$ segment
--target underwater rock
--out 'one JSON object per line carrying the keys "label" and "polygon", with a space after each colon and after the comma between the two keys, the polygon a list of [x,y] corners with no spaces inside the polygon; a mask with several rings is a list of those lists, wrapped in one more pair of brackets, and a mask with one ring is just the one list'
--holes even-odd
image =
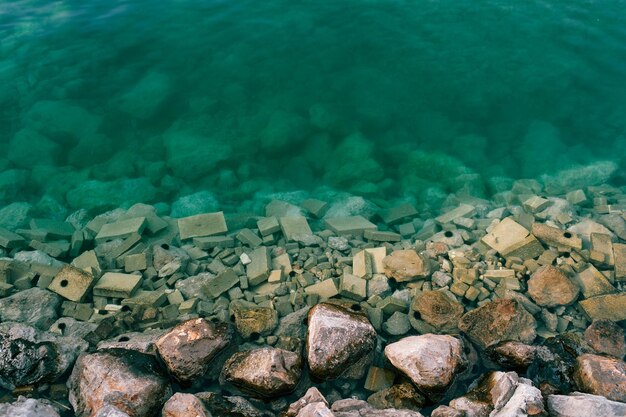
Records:
{"label": "underwater rock", "polygon": [[461,340],[448,335],[425,334],[421,336],[412,336],[404,338],[397,342],[387,345],[384,351],[385,355],[394,366],[410,378],[413,383],[423,392],[440,392],[446,389],[452,382],[456,374],[465,367],[466,361]]}
{"label": "underwater rock", "polygon": [[441,291],[424,291],[415,297],[412,305],[412,309],[420,314],[420,318],[437,329],[446,332],[455,330],[461,317],[464,313],[464,308],[462,304],[447,295]]}
{"label": "underwater rock", "polygon": [[0,417],[60,417],[59,410],[46,400],[27,398],[20,396],[14,403],[0,403]]}
{"label": "underwater rock", "polygon": [[426,404],[426,399],[411,383],[400,383],[379,391],[368,397],[367,402],[374,407],[378,409],[387,409],[391,408],[402,409],[406,409],[418,411]]}
{"label": "underwater rock", "polygon": [[294,417],[298,415],[300,411],[306,406],[310,404],[318,403],[322,403],[328,408],[328,402],[316,387],[311,387],[306,391],[305,395],[296,401],[290,404],[288,409],[285,413],[285,417]]}
{"label": "underwater rock", "polygon": [[25,115],[25,124],[35,129],[45,136],[62,145],[66,145],[78,142],[79,139],[85,136],[89,136],[99,128],[101,121],[99,117],[92,114],[84,108],[73,105],[66,101],[58,101],[42,100],[34,104]]}
{"label": "underwater rock", "polygon": [[212,360],[224,349],[230,344],[234,333],[229,325],[222,323],[216,324],[199,318],[186,321],[176,326],[158,340],[156,344],[159,356],[163,361],[171,374],[178,380],[182,382],[190,382],[203,376]]}
{"label": "underwater rock", "polygon": [[[407,410],[401,410],[393,408],[383,409],[378,409],[374,408],[368,403],[362,400],[348,398],[333,402],[331,409],[334,414],[326,414],[322,413],[318,414],[303,414],[304,416],[311,417],[323,416],[348,417],[423,417],[423,415],[417,411]],[[303,409],[303,411],[312,406],[311,404]],[[325,407],[318,407],[323,411]],[[315,403],[317,405],[324,403]]]}
{"label": "underwater rock", "polygon": [[279,110],[272,112],[266,125],[260,132],[260,138],[259,142],[262,150],[270,153],[284,151],[288,148],[292,148],[305,141],[308,136],[308,125],[305,119],[295,113]]}
{"label": "underwater rock", "polygon": [[78,338],[56,336],[55,334],[38,330],[32,327],[16,323],[5,322],[0,324],[0,385],[11,390],[19,386],[41,383],[42,381],[51,382],[63,374],[72,366],[80,353],[88,349],[88,343]]}
{"label": "underwater rock", "polygon": [[137,119],[148,119],[154,116],[171,94],[172,90],[172,83],[170,77],[163,73],[155,71],[151,71],[146,74],[124,94],[115,100],[115,108]]}
{"label": "underwater rock", "polygon": [[232,147],[225,142],[212,140],[198,133],[182,130],[176,130],[173,128],[163,135],[163,141],[166,149],[167,157],[167,165],[173,171],[175,175],[185,180],[190,181],[196,180],[212,173],[220,162],[227,160],[232,156]]}
{"label": "underwater rock", "polygon": [[7,158],[17,166],[21,168],[30,169],[37,165],[55,165],[58,161],[60,154],[60,146],[55,142],[33,130],[26,128],[15,133],[10,142],[8,151]]}
{"label": "underwater rock", "polygon": [[214,194],[208,191],[201,191],[180,197],[172,203],[170,216],[174,218],[181,218],[204,213],[215,212],[219,210],[219,204]]}
{"label": "underwater rock", "polygon": [[467,334],[470,339],[480,347],[485,348],[489,346],[505,340],[512,340],[526,343],[530,343],[536,338],[536,322],[534,318],[518,301],[510,299],[500,299],[483,305],[465,314],[459,323],[459,329]]}
{"label": "underwater rock", "polygon": [[254,396],[258,396],[262,398],[271,398],[291,392],[299,382],[302,370],[302,359],[299,354],[278,348],[265,347],[236,353],[227,360],[222,370],[221,377],[242,391]]}
{"label": "underwater rock", "polygon": [[67,202],[72,209],[103,210],[120,207],[129,206],[136,203],[146,203],[154,201],[158,195],[158,190],[146,177],[129,179],[107,182],[92,180],[83,182],[68,191],[66,195]]}
{"label": "underwater rock", "polygon": [[205,407],[211,412],[212,416],[247,417],[270,417],[267,413],[262,412],[246,399],[240,396],[223,396],[213,392],[201,392],[195,394],[202,402]]}
{"label": "underwater rock", "polygon": [[396,250],[384,258],[382,262],[384,267],[384,272],[386,276],[393,278],[398,282],[412,281],[413,280],[427,277],[430,273],[430,270],[428,260],[424,260],[415,250],[409,249],[407,250]]}
{"label": "underwater rock", "polygon": [[[543,176],[542,179],[545,185],[545,189],[548,193],[557,194],[589,186],[597,185],[608,182],[618,169],[618,165],[614,162],[610,161],[599,161],[584,166],[580,166],[560,171],[553,176]],[[540,153],[549,155],[550,153],[543,149]]]}
{"label": "underwater rock", "polygon": [[94,417],[130,417],[128,414],[122,411],[118,408],[112,405],[105,405],[103,408],[99,409],[97,413]]}
{"label": "underwater rock", "polygon": [[15,322],[27,324],[40,329],[47,329],[58,318],[58,310],[61,304],[62,298],[56,294],[49,291],[38,288],[32,288],[17,293],[5,298],[0,299],[0,321],[7,322]]}
{"label": "underwater rock", "polygon": [[18,196],[27,186],[30,176],[29,171],[18,169],[10,169],[8,170],[4,170],[0,172],[0,200],[5,202],[14,201]]}
{"label": "underwater rock", "polygon": [[33,206],[31,204],[24,202],[15,202],[3,207],[0,211],[0,227],[3,227],[9,230],[15,230],[26,226],[29,220]]}
{"label": "underwater rock", "polygon": [[350,367],[369,354],[375,348],[377,333],[365,315],[352,311],[340,306],[326,303],[322,303],[315,306],[308,311],[308,325],[306,349],[307,359],[311,374],[317,378],[324,379],[336,379]]}
{"label": "underwater rock", "polygon": [[162,417],[211,417],[211,413],[205,408],[201,400],[193,394],[177,393],[171,396],[165,404],[162,410]]}
{"label": "underwater rock", "polygon": [[488,357],[499,365],[507,369],[523,371],[531,365],[535,357],[537,347],[519,342],[513,341],[504,341],[486,348],[485,352]]}
{"label": "underwater rock", "polygon": [[247,339],[256,336],[265,336],[272,332],[278,324],[278,316],[275,309],[268,307],[250,307],[242,306],[234,309],[234,313],[235,325],[240,334]]}
{"label": "underwater rock", "polygon": [[433,410],[430,417],[466,417],[465,411],[456,409],[445,405],[441,405]]}
{"label": "underwater rock", "polygon": [[69,399],[78,417],[89,417],[95,415],[99,410],[107,405],[112,405],[124,412],[134,417],[152,417],[161,410],[163,404],[173,393],[169,382],[154,357],[129,350],[117,349],[106,349],[90,354],[84,354],[79,357],[68,381]]}

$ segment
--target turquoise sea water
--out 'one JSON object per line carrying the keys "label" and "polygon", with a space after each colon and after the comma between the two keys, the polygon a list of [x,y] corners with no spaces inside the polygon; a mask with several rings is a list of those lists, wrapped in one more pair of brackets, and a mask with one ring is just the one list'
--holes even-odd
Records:
{"label": "turquoise sea water", "polygon": [[0,0],[0,143],[0,199],[3,205],[25,201],[41,212],[64,213],[82,207],[98,210],[139,202],[169,202],[198,191],[211,192],[218,207],[236,206],[274,192],[340,190],[379,201],[405,198],[420,205],[440,204],[448,193],[488,196],[513,179],[583,175],[583,182],[610,180],[621,184],[626,161],[626,1],[575,0],[567,2],[491,0],[481,1],[256,1],[188,0],[166,1],[82,1]]}

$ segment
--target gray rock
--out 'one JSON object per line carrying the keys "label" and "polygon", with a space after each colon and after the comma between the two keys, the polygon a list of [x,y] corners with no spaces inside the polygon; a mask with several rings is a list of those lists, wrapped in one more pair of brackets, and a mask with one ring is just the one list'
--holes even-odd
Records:
{"label": "gray rock", "polygon": [[591,416],[614,417],[621,417],[626,416],[626,404],[621,402],[612,401],[602,396],[575,392],[568,395],[549,395],[547,401],[547,406],[551,417],[587,417]]}
{"label": "gray rock", "polygon": [[435,393],[445,390],[452,382],[456,374],[465,367],[466,361],[461,340],[448,335],[425,334],[427,335],[405,337],[397,342],[387,345],[384,351],[385,355],[393,365],[409,378],[422,391],[428,393]]}
{"label": "gray rock", "polygon": [[14,258],[17,262],[18,261],[30,264],[32,263],[37,264],[51,266],[57,266],[61,267],[65,264],[53,258],[44,252],[37,250],[34,251],[22,251],[17,253]]}
{"label": "gray rock", "polygon": [[325,403],[319,402],[308,404],[298,411],[297,417],[334,417],[337,415],[331,411]]}
{"label": "gray rock", "polygon": [[316,377],[322,379],[333,379],[338,377],[352,365],[356,363],[373,350],[376,344],[376,331],[364,315],[347,309],[340,306],[327,303],[323,303],[315,306],[308,312],[307,353],[308,362],[311,373]]}
{"label": "gray rock", "polygon": [[278,327],[275,332],[275,336],[285,336],[304,339],[306,332],[306,328],[302,325],[309,311],[309,307],[305,307],[285,316],[280,319]]}
{"label": "gray rock", "polygon": [[240,396],[224,396],[211,392],[201,392],[194,395],[199,398],[214,417],[220,416],[239,417],[268,417],[268,414],[262,412],[253,405],[246,399]]}
{"label": "gray rock", "polygon": [[342,252],[350,249],[350,246],[348,240],[344,237],[340,237],[332,236],[328,238],[328,246],[332,249],[337,250]]}
{"label": "gray rock", "polygon": [[128,414],[122,411],[118,408],[114,406],[110,405],[106,405],[98,411],[96,415],[93,417],[130,417]]}
{"label": "gray rock", "polygon": [[48,381],[53,381],[71,367],[80,353],[88,349],[88,343],[80,339],[56,336],[52,333],[41,331],[29,326],[18,323],[7,323],[0,323],[0,385],[11,390],[18,386],[28,385]]}
{"label": "gray rock", "polygon": [[396,336],[402,335],[407,333],[411,329],[411,325],[407,315],[396,310],[387,321],[383,323],[382,327],[384,331],[391,335]]}
{"label": "gray rock", "polygon": [[156,344],[159,339],[165,334],[166,330],[156,329],[148,330],[142,333],[138,332],[126,333],[118,335],[111,339],[105,340],[97,344],[97,350],[104,349],[117,348],[131,350],[143,353],[155,355],[157,351]]}
{"label": "gray rock", "polygon": [[331,409],[336,417],[423,417],[423,415],[417,411],[407,410],[399,410],[394,408],[382,409],[375,409],[368,403],[366,401],[354,399],[344,399],[333,402]]}
{"label": "gray rock", "polygon": [[10,230],[26,227],[30,218],[30,214],[33,207],[31,204],[23,202],[14,202],[0,209],[0,226]]}
{"label": "gray rock", "polygon": [[265,398],[275,397],[293,391],[300,379],[302,368],[302,359],[299,354],[281,349],[267,347],[241,352],[237,352],[228,359],[224,365],[221,376],[226,381],[232,384],[242,391],[254,396]]}
{"label": "gray rock", "polygon": [[40,400],[27,398],[20,396],[14,403],[0,403],[0,417],[60,417],[58,410],[48,402],[45,400]]}
{"label": "gray rock", "polygon": [[47,329],[59,317],[57,312],[61,303],[61,297],[56,294],[49,291],[38,288],[32,288],[17,293],[9,297],[0,299],[0,321],[7,322],[15,322],[24,323],[42,329]]}
{"label": "gray rock", "polygon": [[598,220],[599,223],[605,226],[618,236],[621,240],[626,240],[626,220],[617,214],[608,214],[599,217]]}
{"label": "gray rock", "polygon": [[108,405],[112,405],[131,416],[136,417],[152,417],[160,411],[163,404],[173,393],[168,379],[162,371],[154,357],[133,351],[118,349],[108,349],[89,354],[80,355],[68,381],[69,399],[78,417],[88,417],[93,416],[101,409]]}
{"label": "gray rock", "polygon": [[322,403],[328,408],[328,403],[324,397],[316,387],[312,387],[307,390],[304,396],[299,399],[291,404],[288,409],[285,413],[285,417],[294,417],[298,415],[300,411],[305,407],[310,404],[318,403]]}

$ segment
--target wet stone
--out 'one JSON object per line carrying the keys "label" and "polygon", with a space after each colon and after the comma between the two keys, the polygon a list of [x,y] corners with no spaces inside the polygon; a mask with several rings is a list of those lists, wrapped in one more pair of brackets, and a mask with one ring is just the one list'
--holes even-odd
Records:
{"label": "wet stone", "polygon": [[588,417],[592,416],[613,417],[621,417],[626,416],[626,404],[622,402],[611,401],[602,396],[575,392],[568,395],[549,395],[547,399],[547,407],[551,417]]}
{"label": "wet stone", "polygon": [[77,302],[81,302],[86,295],[94,280],[93,275],[68,265],[66,265],[53,279],[48,288],[50,290],[60,295],[69,300]]}
{"label": "wet stone", "polygon": [[58,318],[58,311],[61,304],[61,298],[57,295],[49,291],[37,288],[33,288],[22,291],[0,300],[0,321],[7,322],[15,322],[24,323],[42,329],[46,329]]}
{"label": "wet stone", "polygon": [[437,329],[443,331],[451,331],[457,328],[458,323],[461,317],[464,313],[464,308],[462,304],[448,296],[443,291],[424,291],[415,298],[411,308],[420,314],[420,318]]}
{"label": "wet stone", "polygon": [[93,289],[93,294],[97,296],[119,298],[127,298],[131,296],[140,285],[142,280],[141,275],[126,274],[110,272],[107,272],[98,280]]}
{"label": "wet stone", "polygon": [[240,282],[238,275],[230,267],[216,276],[212,279],[207,280],[205,288],[206,293],[212,298],[216,298],[218,297],[236,285]]}
{"label": "wet stone", "polygon": [[147,224],[145,217],[131,218],[133,219],[121,220],[114,223],[103,224],[95,238],[96,243],[99,243],[115,239],[125,239],[133,234],[137,234],[141,235]]}
{"label": "wet stone", "polygon": [[233,337],[233,332],[227,324],[217,324],[201,319],[192,319],[176,326],[156,342],[158,353],[172,375],[181,382],[190,382],[197,378],[203,377],[212,360],[224,349],[230,344]]}
{"label": "wet stone", "polygon": [[616,292],[615,288],[601,272],[596,269],[593,265],[589,265],[587,268],[575,275],[573,279],[581,289],[582,294],[586,298],[596,297],[595,296],[608,294]]}
{"label": "wet stone", "polygon": [[411,383],[403,383],[401,384],[397,384],[385,389],[379,391],[369,396],[367,400],[369,404],[378,409],[387,409],[391,408],[402,409],[406,409],[418,411],[427,403],[426,399]]}
{"label": "wet stone", "polygon": [[593,297],[588,299],[579,301],[579,305],[588,317],[592,320],[603,320],[601,319],[616,321],[626,320],[626,293],[620,293],[618,294],[610,294]]}
{"label": "wet stone", "polygon": [[88,417],[97,414],[99,410],[107,405],[111,405],[128,414],[135,417],[151,417],[160,411],[163,404],[173,392],[167,378],[161,371],[157,362],[152,356],[139,353],[131,350],[115,349],[108,349],[89,354],[82,355],[77,362],[68,381],[69,395],[69,400],[78,417]]}
{"label": "wet stone", "polygon": [[626,402],[626,363],[619,359],[606,357],[590,354],[585,354],[578,357],[576,367],[574,374],[574,379],[578,387],[583,391],[591,394],[600,395],[614,401]]}
{"label": "wet stone", "polygon": [[162,417],[211,417],[211,413],[207,410],[201,400],[193,394],[176,393],[170,397],[165,404],[162,410]]}
{"label": "wet stone", "polygon": [[299,205],[306,210],[311,216],[315,218],[320,219],[325,215],[328,210],[330,206],[327,202],[315,199],[307,199]]}
{"label": "wet stone", "polygon": [[374,349],[376,342],[376,332],[365,316],[336,305],[323,303],[317,305],[309,310],[306,348],[308,365],[313,376],[320,379],[334,379],[340,376],[344,371],[367,355]]}
{"label": "wet stone", "polygon": [[513,341],[504,341],[487,348],[485,352],[488,357],[499,365],[507,369],[522,371],[529,367],[535,358],[537,348],[535,346]]}
{"label": "wet stone", "polygon": [[532,315],[516,300],[508,299],[499,299],[485,304],[465,314],[459,323],[459,329],[467,334],[470,339],[479,346],[483,348],[487,347],[505,340],[519,341],[525,343],[530,343],[536,338],[536,322]]}
{"label": "wet stone", "polygon": [[409,378],[422,392],[437,392],[445,390],[451,383],[457,373],[465,367],[466,358],[463,352],[462,342],[457,338],[447,335],[426,334],[421,336],[411,336],[386,346],[384,351],[385,355],[393,365]]}
{"label": "wet stone", "polygon": [[269,334],[275,329],[278,324],[278,317],[276,312],[274,309],[267,307],[255,307],[251,308],[239,307],[234,310],[235,325],[240,334],[245,338],[255,338],[259,336],[265,336]]}
{"label": "wet stone", "polygon": [[544,307],[554,307],[562,305],[568,305],[576,301],[579,293],[579,287],[566,276],[564,272],[557,268],[548,265],[541,268],[534,273],[528,282],[528,293],[537,304]]}
{"label": "wet stone", "polygon": [[305,217],[301,216],[292,216],[288,217],[281,217],[279,220],[281,229],[284,236],[287,241],[292,241],[296,240],[300,236],[305,236],[313,234],[307,221]]}
{"label": "wet stone", "polygon": [[302,360],[299,354],[281,349],[271,348],[260,348],[236,353],[227,360],[223,367],[221,377],[226,381],[232,384],[242,391],[252,395],[266,398],[278,396],[291,392],[299,382],[302,365]]}
{"label": "wet stone", "polygon": [[48,401],[22,397],[20,396],[14,403],[0,403],[0,416],[5,417],[60,417],[59,410]]}
{"label": "wet stone", "polygon": [[607,320],[599,320],[593,322],[585,331],[584,336],[586,341],[597,353],[609,355],[621,359],[626,355],[626,339],[624,329],[614,322]]}
{"label": "wet stone", "polygon": [[268,248],[264,246],[262,246],[252,251],[249,255],[251,260],[250,264],[247,265],[246,270],[248,281],[251,286],[255,286],[260,284],[268,279],[270,271],[272,267],[270,252]]}

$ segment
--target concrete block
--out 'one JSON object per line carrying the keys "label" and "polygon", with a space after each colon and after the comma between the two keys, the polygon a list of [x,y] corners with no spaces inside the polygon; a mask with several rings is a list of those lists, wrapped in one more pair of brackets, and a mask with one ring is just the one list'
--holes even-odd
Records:
{"label": "concrete block", "polygon": [[358,301],[364,300],[367,296],[367,281],[364,279],[354,275],[346,273],[340,276],[339,293],[342,297],[349,298]]}
{"label": "concrete block", "polygon": [[536,213],[548,207],[552,203],[548,199],[535,195],[523,201],[522,205],[526,210],[532,213]]}
{"label": "concrete block", "polygon": [[112,223],[104,224],[98,233],[95,238],[96,243],[100,243],[115,239],[124,239],[135,233],[141,235],[146,226],[146,217],[138,217]]}
{"label": "concrete block", "polygon": [[364,239],[371,241],[384,242],[397,242],[401,240],[400,234],[388,231],[366,230],[364,232]]}
{"label": "concrete block", "polygon": [[251,262],[246,268],[246,272],[250,286],[255,286],[260,284],[268,279],[271,268],[271,258],[269,249],[263,245],[253,251],[249,254]]}
{"label": "concrete block", "polygon": [[582,239],[576,234],[567,230],[564,230],[549,226],[542,223],[534,223],[531,230],[532,234],[540,240],[545,243],[552,246],[561,246],[580,250],[582,247]]}
{"label": "concrete block", "polygon": [[11,249],[24,246],[26,244],[25,239],[21,236],[6,229],[0,227],[0,246],[6,249]]}
{"label": "concrete block", "polygon": [[313,234],[311,229],[305,217],[301,216],[292,216],[288,217],[281,217],[279,220],[281,229],[284,236],[287,241],[296,241],[295,237],[300,236],[305,236]]}
{"label": "concrete block", "polygon": [[616,292],[616,290],[602,273],[596,269],[593,265],[589,265],[586,269],[573,276],[573,280],[580,288],[585,298],[590,298],[596,296],[608,294]]}
{"label": "concrete block", "polygon": [[131,297],[125,299],[121,301],[122,306],[127,305],[131,307],[137,306],[148,307],[155,307],[157,308],[163,306],[168,300],[167,295],[163,289],[152,291],[139,290]]}
{"label": "concrete block", "polygon": [[196,215],[178,219],[178,224],[180,239],[184,240],[196,237],[201,237],[225,234],[228,230],[223,212],[215,212]]}
{"label": "concrete block", "polygon": [[626,281],[626,244],[619,243],[615,243],[613,246],[614,257],[615,269],[615,279],[619,281]]}
{"label": "concrete block", "polygon": [[247,228],[245,228],[237,233],[236,237],[242,244],[250,247],[255,248],[259,246],[263,243],[261,238],[254,232]]}
{"label": "concrete block", "polygon": [[579,305],[588,317],[593,321],[602,319],[616,321],[626,320],[626,293],[620,293],[618,294],[612,294],[602,295],[579,301]]}
{"label": "concrete block", "polygon": [[602,253],[604,256],[604,263],[611,266],[615,264],[614,255],[613,244],[610,235],[599,233],[591,233],[590,236],[591,246],[592,250]]}
{"label": "concrete block", "polygon": [[407,222],[418,216],[418,212],[413,205],[406,203],[401,205],[384,210],[379,213],[379,215],[384,222],[389,225],[394,225]]}
{"label": "concrete block", "polygon": [[529,235],[529,231],[511,218],[507,217],[501,221],[488,233],[481,239],[482,242],[499,252],[499,253],[511,251],[511,248],[523,241]]}
{"label": "concrete block", "polygon": [[284,253],[279,255],[272,259],[272,269],[281,269],[286,277],[293,271],[292,266],[291,259],[288,253]]}
{"label": "concrete block", "polygon": [[545,250],[540,241],[533,235],[531,234],[522,240],[507,247],[507,248],[499,254],[505,258],[519,258],[523,260],[538,258]]}
{"label": "concrete block", "polygon": [[283,270],[281,269],[275,269],[270,272],[268,279],[268,282],[273,283],[282,282],[284,279]]}
{"label": "concrete block", "polygon": [[404,302],[398,299],[391,297],[387,297],[376,303],[376,307],[382,309],[385,316],[390,316],[396,312],[402,312],[407,311],[409,306]]}
{"label": "concrete block", "polygon": [[416,230],[414,224],[411,222],[407,223],[405,223],[398,226],[397,228],[398,232],[403,238],[407,238],[415,234]]}
{"label": "concrete block", "polygon": [[35,240],[30,242],[30,247],[37,250],[44,252],[54,258],[60,258],[64,257],[68,254],[70,247],[70,243],[66,241],[58,240],[60,241],[42,242]]}
{"label": "concrete block", "polygon": [[376,248],[367,248],[354,255],[352,264],[353,266],[353,274],[361,278],[368,278],[373,275],[371,274],[384,273],[383,259],[387,256],[387,251],[385,247],[378,247]]}
{"label": "concrete block", "polygon": [[587,197],[582,189],[576,189],[578,190],[571,191],[566,194],[566,199],[570,204],[577,205],[584,205],[589,202],[588,201]]}
{"label": "concrete block", "polygon": [[309,199],[302,202],[300,206],[308,212],[313,218],[321,219],[326,213],[328,211],[329,205],[327,202],[315,199]]}
{"label": "concrete block", "polygon": [[70,265],[66,265],[61,270],[53,279],[48,288],[49,290],[54,292],[69,300],[76,302],[81,302],[86,296],[94,281],[93,275]]}
{"label": "concrete block", "polygon": [[346,235],[362,236],[365,230],[376,230],[377,226],[362,216],[348,216],[344,217],[326,218],[325,223],[327,227],[339,236]]}
{"label": "concrete block", "polygon": [[263,237],[279,232],[281,228],[277,218],[273,216],[262,218],[257,221],[257,227],[260,233]]}
{"label": "concrete block", "polygon": [[193,244],[197,247],[203,250],[217,248],[234,248],[235,244],[234,238],[230,236],[212,236],[210,237],[199,237],[193,238]]}
{"label": "concrete block", "polygon": [[125,272],[143,271],[148,268],[149,264],[149,256],[145,253],[137,253],[139,254],[134,254],[124,257],[124,264]]}
{"label": "concrete block", "polygon": [[330,298],[339,294],[339,291],[333,279],[330,278],[323,281],[316,283],[305,288],[305,293],[308,295],[317,295],[321,300]]}
{"label": "concrete block", "polygon": [[99,276],[102,269],[100,263],[94,250],[90,250],[84,252],[73,260],[71,263],[71,265],[77,268],[88,271],[92,271],[93,275]]}
{"label": "concrete block", "polygon": [[70,239],[75,230],[75,228],[70,224],[64,221],[55,220],[51,219],[35,219],[30,220],[29,224],[30,224],[31,229],[35,229],[44,230],[49,238],[54,240],[61,239]]}
{"label": "concrete block", "polygon": [[138,275],[110,272],[107,272],[98,280],[93,289],[93,294],[99,296],[117,298],[126,298],[131,297],[136,289],[141,285],[142,277]]}
{"label": "concrete block", "polygon": [[451,210],[435,218],[435,221],[441,224],[449,223],[456,219],[460,217],[469,217],[474,214],[475,210],[474,206],[467,204],[461,204],[456,208]]}

